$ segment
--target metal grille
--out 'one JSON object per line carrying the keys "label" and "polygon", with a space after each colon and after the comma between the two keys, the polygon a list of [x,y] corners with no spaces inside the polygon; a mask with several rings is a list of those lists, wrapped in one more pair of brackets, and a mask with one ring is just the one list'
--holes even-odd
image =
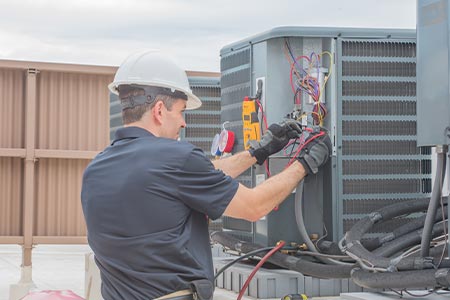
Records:
{"label": "metal grille", "polygon": [[250,48],[246,48],[238,51],[232,52],[221,58],[221,93],[222,103],[221,118],[222,122],[229,121],[230,123],[228,127],[235,132],[237,140],[234,150],[236,152],[243,150],[242,119],[242,102],[244,97],[251,95],[251,86],[250,82],[251,78],[250,67]]}
{"label": "metal grille", "polygon": [[[208,83],[213,85],[212,86],[206,85],[205,81],[203,84],[199,83],[198,86],[196,82],[191,83],[191,89],[194,94],[199,97],[202,98],[209,97],[220,98],[220,83],[217,78],[211,78]],[[212,103],[216,104],[219,103],[219,112],[220,110],[220,100],[219,102],[213,101]],[[201,109],[204,110],[204,104],[206,103],[203,103]],[[194,81],[193,77],[190,82]],[[208,79],[203,79],[206,80]]]}
{"label": "metal grille", "polygon": [[374,141],[368,140],[343,140],[342,143],[342,154],[345,155],[420,155],[418,154],[431,155],[431,149],[427,147],[418,148],[416,140],[396,140],[393,144],[393,140],[378,140]]}
{"label": "metal grille", "polygon": [[[397,228],[411,221],[413,219],[409,218],[396,218],[398,219],[393,219],[380,224],[375,224],[371,232],[372,233],[383,233],[390,232],[395,228]],[[344,220],[344,230],[346,231],[350,230],[353,225],[361,219],[358,218],[356,219],[352,219]]]}
{"label": "metal grille", "polygon": [[363,120],[359,121],[342,121],[342,132],[344,136],[386,136],[397,135],[412,136],[416,135],[416,121],[368,121]]}
{"label": "metal grille", "polygon": [[[431,191],[431,148],[418,148],[416,140],[416,44],[410,40],[367,40],[340,39],[338,45],[338,85],[340,89],[338,97],[338,165],[339,197],[338,236],[342,237],[345,232],[364,215],[382,207],[396,202],[427,197]],[[399,218],[375,227],[370,233],[379,233],[388,232],[401,224],[406,223],[405,219]]]}
{"label": "metal grille", "polygon": [[[236,141],[234,149],[235,153],[243,150],[242,105],[243,98],[250,95],[251,90],[251,86],[250,82],[251,78],[250,66],[251,58],[250,47],[235,51],[221,57],[221,97],[222,101],[221,116],[222,122],[229,121],[228,129],[232,130],[235,134]],[[252,223],[247,221],[227,217],[223,217],[223,227],[227,229],[232,230],[232,234],[241,239],[251,240]],[[245,186],[252,187],[252,168],[239,176],[237,179]]]}
{"label": "metal grille", "polygon": [[344,115],[389,115],[399,115],[416,116],[416,105],[415,101],[386,101],[342,101],[342,111]]}
{"label": "metal grille", "polygon": [[[215,99],[218,101],[203,101],[202,103],[201,110],[205,111],[220,112],[221,107],[220,105],[220,94],[218,97],[214,96],[215,97],[219,99],[219,100]],[[193,93],[199,97],[201,97],[200,95]],[[220,92],[220,88],[216,88],[219,90]],[[206,95],[205,97],[207,97]]]}
{"label": "metal grille", "polygon": [[392,96],[415,97],[416,95],[416,82],[398,82],[376,81],[367,81],[359,80],[357,81],[342,81],[342,96]]}
{"label": "metal grille", "polygon": [[[191,124],[206,124],[211,125],[209,124],[218,125],[220,124],[220,115],[218,114],[209,113],[201,114],[197,114],[186,112],[185,115],[185,120],[188,125]],[[207,137],[211,137],[209,136],[204,136]]]}
{"label": "metal grille", "polygon": [[203,136],[212,137],[208,139],[211,141],[214,136],[218,131],[218,129],[216,128],[200,127],[194,127],[194,125],[189,125],[185,130],[185,135],[189,137],[199,137]]}
{"label": "metal grille", "polygon": [[343,194],[386,194],[409,193],[420,193],[425,192],[431,189],[431,179],[375,179],[371,180],[343,180]]}
{"label": "metal grille", "polygon": [[378,174],[431,174],[431,160],[343,160],[343,175]]}
{"label": "metal grille", "polygon": [[394,202],[398,203],[399,202],[411,201],[415,198],[409,198],[401,199],[395,198],[397,199],[360,199],[348,200],[343,203],[343,208],[348,214],[357,215],[364,214],[368,214],[391,204]]}
{"label": "metal grille", "polygon": [[342,65],[343,69],[342,76],[381,76],[404,77],[416,77],[416,68],[415,63],[411,62],[384,62],[350,61],[343,61]]}
{"label": "metal grille", "polygon": [[220,63],[222,72],[231,69],[239,67],[246,65],[250,63],[250,48],[247,48],[240,51],[237,51],[229,55],[223,56]]}
{"label": "metal grille", "polygon": [[211,158],[212,156],[210,152],[211,146],[211,142],[215,134],[220,132],[220,81],[219,77],[213,77],[209,78],[205,77],[188,77],[189,79],[190,86],[194,94],[198,96],[202,101],[202,105],[199,109],[185,112],[185,118],[187,126],[182,134],[182,139],[187,140],[204,151],[207,156]]}
{"label": "metal grille", "polygon": [[371,57],[384,57],[382,58],[390,57],[399,58],[403,57],[416,58],[416,42],[398,41],[399,42],[391,41],[375,41],[367,40],[363,41],[351,40],[347,40],[342,43],[342,56]]}

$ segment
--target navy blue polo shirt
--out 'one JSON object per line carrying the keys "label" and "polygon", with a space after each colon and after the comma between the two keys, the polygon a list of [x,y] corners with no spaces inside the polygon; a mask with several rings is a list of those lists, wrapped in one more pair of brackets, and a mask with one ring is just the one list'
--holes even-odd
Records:
{"label": "navy blue polo shirt", "polygon": [[189,143],[170,139],[156,137],[146,130],[136,127],[128,127],[117,130],[115,141],[92,161],[84,172],[81,195],[83,210],[87,225],[89,244],[95,254],[96,262],[100,269],[102,282],[102,294],[105,300],[128,299],[152,299],[182,289],[186,289],[191,281],[199,279],[213,280],[213,269],[211,251],[209,241],[207,217],[216,219],[220,217],[238,189],[238,182],[216,169],[202,151]]}

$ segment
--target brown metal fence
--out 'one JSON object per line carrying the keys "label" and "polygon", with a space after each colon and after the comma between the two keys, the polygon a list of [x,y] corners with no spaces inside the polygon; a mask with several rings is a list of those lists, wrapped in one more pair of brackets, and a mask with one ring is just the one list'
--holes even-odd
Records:
{"label": "brown metal fence", "polygon": [[[90,160],[109,143],[109,93],[107,86],[113,79],[117,67],[61,64],[0,60],[0,244],[18,244],[23,246],[23,266],[31,266],[31,248],[37,244],[86,244],[86,229],[81,207],[80,195],[82,174]],[[219,73],[187,71],[188,76],[211,76],[218,77]]]}
{"label": "brown metal fence", "polygon": [[91,159],[108,144],[109,122],[109,95],[107,84],[112,81],[116,68],[106,67],[10,61],[0,61],[0,238],[0,243],[23,245],[23,266],[31,266],[31,249],[34,244],[45,244],[86,243],[86,232],[79,197],[83,170]]}

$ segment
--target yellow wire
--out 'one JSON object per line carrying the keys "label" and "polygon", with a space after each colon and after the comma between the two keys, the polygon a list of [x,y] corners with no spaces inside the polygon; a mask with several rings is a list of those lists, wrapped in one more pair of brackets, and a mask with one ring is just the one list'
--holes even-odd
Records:
{"label": "yellow wire", "polygon": [[[320,95],[322,95],[327,82],[332,73],[333,69],[332,68],[334,61],[333,63],[333,58],[332,54],[328,51],[324,51],[319,55],[322,56],[324,54],[328,55],[330,58],[330,63],[328,75],[324,77],[324,82],[320,90]],[[320,102],[320,96],[319,98],[319,104]],[[316,75],[319,76],[319,75],[320,74]]]}
{"label": "yellow wire", "polygon": [[309,115],[313,116],[311,115],[317,115],[319,121],[319,125],[322,126],[323,122],[323,115],[319,114],[321,113],[310,111],[312,112],[308,112],[303,115],[311,114]]}

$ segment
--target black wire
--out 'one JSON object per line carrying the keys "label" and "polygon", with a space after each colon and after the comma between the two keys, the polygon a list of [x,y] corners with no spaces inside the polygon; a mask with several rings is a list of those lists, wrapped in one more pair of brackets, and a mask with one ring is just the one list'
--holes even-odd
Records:
{"label": "black wire", "polygon": [[436,292],[435,291],[435,290],[428,291],[426,294],[420,294],[420,295],[412,293],[406,289],[404,289],[403,292],[404,292],[410,296],[414,297],[418,297],[419,298],[428,296]]}
{"label": "black wire", "polygon": [[389,288],[389,290],[395,293],[401,297],[403,297],[403,295],[402,291],[398,291],[391,288]]}
{"label": "black wire", "polygon": [[236,263],[244,259],[254,255],[262,252],[266,252],[271,250],[275,248],[276,247],[264,247],[266,248],[257,249],[239,257],[234,260],[230,262],[224,266],[218,271],[217,272],[214,278],[214,280],[216,280],[218,276],[231,266]]}
{"label": "black wire", "polygon": [[391,288],[388,289],[401,297],[405,296],[402,294],[404,293],[410,296],[419,298],[428,296],[435,293],[435,294],[439,295],[442,294],[446,294],[445,292],[443,293],[438,293],[439,289],[428,290],[427,293],[423,294],[415,294],[410,291],[407,290],[409,289],[403,289],[398,291]]}
{"label": "black wire", "polygon": [[289,52],[291,56],[295,63],[295,57],[292,52],[290,45],[289,40],[287,37],[285,40],[285,45],[286,45]]}
{"label": "black wire", "polygon": [[291,150],[288,156],[288,157],[292,157],[293,152],[294,154],[294,149],[296,145],[300,145],[300,143],[296,141],[291,145],[291,147],[292,145]]}
{"label": "black wire", "polygon": [[295,93],[294,94],[294,104],[296,104],[296,99],[298,95],[301,91],[300,88],[297,88]]}

